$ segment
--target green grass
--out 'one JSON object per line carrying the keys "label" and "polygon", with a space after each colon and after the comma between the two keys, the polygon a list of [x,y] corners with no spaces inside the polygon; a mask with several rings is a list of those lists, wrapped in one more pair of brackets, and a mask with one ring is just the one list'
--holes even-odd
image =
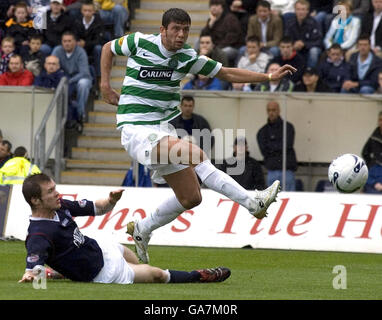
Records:
{"label": "green grass", "polygon": [[[66,280],[51,280],[47,282],[47,289],[34,290],[31,283],[18,283],[25,269],[25,248],[23,242],[0,242],[0,300],[15,299],[96,299],[109,300],[128,299],[151,300],[191,300],[195,299],[210,300],[301,299],[364,299],[368,300],[382,299],[382,279],[381,275],[382,255],[367,254],[300,251],[206,248],[150,246],[150,255],[152,264],[164,269],[189,270],[223,265],[229,267],[232,272],[231,277],[223,283],[201,284],[138,284],[130,285],[77,283]],[[332,284],[335,276],[332,272],[335,265],[342,265],[346,267],[347,275],[347,289],[334,289]]]}

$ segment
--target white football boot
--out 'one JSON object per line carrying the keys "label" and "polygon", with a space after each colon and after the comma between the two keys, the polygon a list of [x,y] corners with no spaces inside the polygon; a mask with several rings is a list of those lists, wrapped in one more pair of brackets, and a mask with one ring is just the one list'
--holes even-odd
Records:
{"label": "white football boot", "polygon": [[276,198],[279,191],[281,190],[280,185],[280,181],[276,180],[273,184],[266,189],[261,191],[255,190],[256,194],[249,204],[250,208],[248,209],[250,213],[258,219],[262,219],[268,215],[267,210],[270,205],[274,202],[276,202]]}
{"label": "white football boot", "polygon": [[137,255],[139,259],[142,263],[147,264],[149,263],[148,246],[149,241],[151,237],[151,233],[150,235],[145,235],[140,232],[138,226],[137,222],[132,221],[128,223],[127,228],[127,233],[131,235],[132,236],[135,243],[136,251]]}

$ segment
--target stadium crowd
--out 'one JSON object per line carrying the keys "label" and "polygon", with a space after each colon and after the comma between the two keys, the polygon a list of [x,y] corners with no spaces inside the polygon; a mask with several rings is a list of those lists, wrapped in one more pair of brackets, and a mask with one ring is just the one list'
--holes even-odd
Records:
{"label": "stadium crowd", "polygon": [[[293,76],[281,80],[257,84],[227,83],[216,78],[212,79],[203,76],[191,77],[187,83],[182,83],[183,89],[275,92],[276,91],[294,92],[358,93],[365,94],[382,93],[382,0],[292,0],[288,1],[274,0],[209,0],[209,17],[201,31],[199,38],[193,46],[198,53],[220,62],[225,66],[237,67],[254,71],[272,73],[286,63],[299,69]],[[90,94],[98,98],[99,90],[101,49],[103,44],[128,32],[131,22],[128,1],[95,0],[1,0],[0,5],[0,40],[1,44],[0,67],[0,85],[33,85],[55,89],[61,78],[66,75],[69,80],[69,108],[67,128],[80,128],[86,119],[86,107]],[[190,129],[192,125],[189,117],[179,118],[177,125]]]}

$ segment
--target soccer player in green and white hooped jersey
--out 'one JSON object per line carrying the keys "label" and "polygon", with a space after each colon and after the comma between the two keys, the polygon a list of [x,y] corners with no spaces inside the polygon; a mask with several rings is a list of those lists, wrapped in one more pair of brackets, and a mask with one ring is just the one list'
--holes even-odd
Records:
{"label": "soccer player in green and white hooped jersey", "polygon": [[[274,201],[280,189],[280,182],[277,181],[264,191],[255,191],[255,196],[251,195],[228,175],[215,167],[199,147],[187,141],[178,138],[175,132],[167,128],[167,122],[181,113],[177,108],[180,102],[180,82],[188,73],[201,74],[211,77],[216,77],[231,82],[254,83],[280,79],[297,70],[291,66],[285,65],[272,74],[264,74],[242,69],[222,67],[220,63],[203,56],[198,56],[194,50],[186,44],[191,24],[190,16],[183,9],[173,8],[166,11],[163,15],[159,35],[145,35],[137,32],[106,43],[103,48],[101,59],[101,89],[104,101],[118,106],[117,117],[117,126],[121,132],[121,142],[132,158],[154,170],[153,181],[164,180],[174,190],[174,195],[164,201],[144,219],[129,223],[127,231],[133,236],[138,256],[142,262],[148,263],[149,259],[147,250],[152,231],[170,222],[183,212],[200,204],[201,194],[197,175],[205,186],[224,195],[248,209],[251,214],[260,220],[266,216],[268,207]],[[110,87],[110,76],[114,54],[127,56],[128,60],[126,74],[120,95]]]}

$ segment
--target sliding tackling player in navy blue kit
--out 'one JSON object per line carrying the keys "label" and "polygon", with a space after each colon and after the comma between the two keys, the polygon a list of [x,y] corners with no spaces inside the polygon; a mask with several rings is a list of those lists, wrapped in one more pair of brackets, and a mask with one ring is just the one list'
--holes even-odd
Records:
{"label": "sliding tackling player in navy blue kit", "polygon": [[130,249],[116,242],[104,240],[96,240],[83,235],[72,217],[102,215],[112,210],[122,195],[125,189],[120,189],[110,192],[108,198],[91,201],[86,200],[74,201],[61,199],[54,181],[48,176],[42,173],[30,176],[24,180],[22,191],[25,199],[32,209],[27,237],[25,243],[27,251],[26,264],[26,270],[20,282],[33,281],[35,276],[33,272],[33,267],[47,265],[55,270],[65,277],[74,281],[125,284],[149,282],[166,283],[207,282],[222,282],[230,276],[230,270],[224,267],[196,270],[190,272],[170,270],[165,270],[145,264],[139,264],[137,257]]}

